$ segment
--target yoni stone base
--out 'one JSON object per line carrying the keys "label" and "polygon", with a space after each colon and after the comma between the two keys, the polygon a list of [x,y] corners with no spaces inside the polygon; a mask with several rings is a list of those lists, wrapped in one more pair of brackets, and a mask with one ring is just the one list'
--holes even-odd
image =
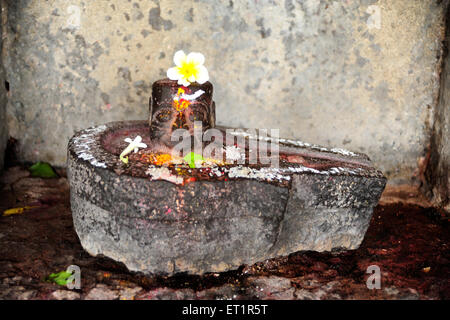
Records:
{"label": "yoni stone base", "polygon": [[[246,170],[226,171],[220,176],[228,179],[208,178],[182,184],[178,184],[143,176],[138,169],[141,164],[133,164],[135,171],[130,171],[118,160],[118,156],[110,153],[103,148],[104,135],[127,127],[127,133],[149,130],[144,122],[119,122],[88,129],[78,133],[69,141],[68,160],[68,169],[71,192],[71,204],[75,228],[84,249],[92,255],[103,255],[124,263],[130,270],[151,274],[159,274],[220,272],[237,268],[243,264],[251,264],[270,258],[303,250],[329,251],[333,249],[356,249],[362,241],[369,224],[373,211],[385,186],[386,180],[381,173],[369,165],[370,161],[363,155],[357,154],[335,155],[341,157],[338,167],[320,170],[297,165],[293,170],[280,170],[285,177],[274,179],[274,174],[269,174],[266,180],[254,171],[246,177]],[[279,140],[293,154],[296,150],[301,154],[304,150],[308,156],[316,152],[332,155],[332,150],[306,147],[292,141]],[[346,170],[345,163],[346,156],[351,164]],[[285,151],[280,144],[280,154]],[[322,169],[326,160],[322,159]],[[355,163],[361,163],[360,169]]]}

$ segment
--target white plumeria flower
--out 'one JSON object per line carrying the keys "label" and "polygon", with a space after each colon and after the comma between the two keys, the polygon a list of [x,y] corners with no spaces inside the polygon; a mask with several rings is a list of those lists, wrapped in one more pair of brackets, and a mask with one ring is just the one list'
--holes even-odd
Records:
{"label": "white plumeria flower", "polygon": [[120,155],[120,160],[125,163],[127,164],[128,162],[128,157],[124,157],[128,154],[134,150],[134,154],[135,153],[140,149],[138,148],[147,148],[147,145],[144,143],[142,143],[142,137],[138,135],[133,141],[129,138],[124,139],[125,142],[129,143],[129,144]]}
{"label": "white plumeria flower", "polygon": [[167,77],[172,80],[177,80],[179,85],[188,86],[192,83],[195,82],[202,84],[209,80],[209,75],[207,70],[205,66],[203,65],[205,61],[203,54],[195,52],[192,52],[187,55],[181,49],[175,53],[174,58],[174,62],[176,66],[168,69],[167,72]]}

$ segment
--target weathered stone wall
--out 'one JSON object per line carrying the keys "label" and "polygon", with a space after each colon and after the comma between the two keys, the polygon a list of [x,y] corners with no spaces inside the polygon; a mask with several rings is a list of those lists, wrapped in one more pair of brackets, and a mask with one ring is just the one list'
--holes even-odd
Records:
{"label": "weathered stone wall", "polygon": [[44,160],[57,165],[65,165],[67,141],[75,131],[92,125],[114,120],[144,119],[148,117],[148,101],[152,82],[165,76],[166,69],[171,67],[173,53],[179,49],[203,52],[215,91],[218,124],[259,128],[280,128],[280,135],[327,146],[342,147],[368,154],[393,182],[411,180],[430,137],[439,86],[439,74],[443,28],[444,4],[436,0],[410,1],[367,0],[353,1],[298,0],[274,1],[191,1],[169,0],[154,1],[122,0],[99,1],[63,0],[38,1],[24,0],[4,0],[8,5],[8,32],[4,62],[11,89],[7,112],[10,135],[20,140],[20,159],[29,161]]}
{"label": "weathered stone wall", "polygon": [[[5,84],[5,75],[2,63],[2,59],[0,56],[0,174],[3,170],[4,166],[4,154],[7,142],[8,136],[7,124],[6,117],[6,112],[7,94]],[[4,22],[4,18],[2,14],[1,15],[2,9],[2,5],[0,2],[0,36],[4,28],[3,26]],[[1,52],[3,42],[0,37],[0,50]]]}
{"label": "weathered stone wall", "polygon": [[437,105],[430,150],[430,157],[425,175],[425,189],[428,193],[434,203],[445,210],[450,215],[450,176],[449,172],[450,168],[450,56],[449,52],[450,34],[450,7],[447,16],[447,24],[445,56],[443,68],[441,76],[441,86],[438,107]]}

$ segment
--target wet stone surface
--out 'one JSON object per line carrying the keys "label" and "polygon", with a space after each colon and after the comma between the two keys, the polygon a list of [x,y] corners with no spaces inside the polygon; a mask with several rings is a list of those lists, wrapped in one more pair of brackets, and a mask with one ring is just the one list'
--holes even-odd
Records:
{"label": "wet stone surface", "polygon": [[[366,231],[373,211],[385,186],[386,180],[381,172],[372,166],[367,156],[340,149],[328,149],[299,141],[279,139],[280,167],[265,167],[262,162],[250,165],[238,164],[237,161],[215,166],[190,168],[185,165],[173,165],[166,167],[148,164],[138,160],[157,146],[149,138],[149,126],[143,121],[109,123],[81,131],[70,140],[68,151],[68,173],[71,203],[75,229],[85,250],[93,255],[101,254],[123,263],[132,271],[139,271],[149,274],[173,275],[180,272],[197,273],[230,271],[244,264],[250,264],[302,250],[329,251],[336,249],[356,249],[360,244]],[[139,134],[148,147],[129,157],[128,165],[122,162],[117,155],[126,147],[125,138],[134,139]],[[233,146],[246,158],[256,151],[249,141],[263,138],[249,135]]]}
{"label": "wet stone surface", "polygon": [[[196,275],[178,274],[171,276],[146,276],[141,273],[130,272],[121,264],[103,257],[92,257],[83,250],[73,226],[69,200],[69,187],[63,171],[60,178],[54,179],[31,178],[26,170],[17,167],[9,169],[1,179],[0,211],[31,204],[38,206],[21,214],[0,217],[0,299],[450,299],[450,258],[449,254],[450,234],[449,222],[426,204],[413,188],[387,188],[371,219],[370,226],[359,249],[342,252],[317,252],[305,251],[251,265],[243,265],[234,271]],[[43,280],[51,273],[62,271],[74,264],[81,268],[81,290],[72,290]],[[368,276],[366,272],[368,265],[378,265],[381,270],[381,290],[370,290],[365,286]]]}

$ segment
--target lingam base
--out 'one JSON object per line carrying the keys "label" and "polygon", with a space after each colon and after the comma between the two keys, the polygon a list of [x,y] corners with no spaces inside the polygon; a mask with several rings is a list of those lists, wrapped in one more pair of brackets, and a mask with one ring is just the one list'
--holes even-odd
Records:
{"label": "lingam base", "polygon": [[[303,250],[328,251],[336,249],[356,249],[361,243],[386,182],[382,173],[373,167],[367,156],[338,149],[328,149],[294,140],[276,139],[279,143],[280,165],[278,169],[236,164],[214,168],[183,168],[149,165],[130,156],[128,165],[120,161],[119,154],[126,146],[123,138],[140,135],[145,143],[151,145],[148,121],[129,121],[110,123],[80,131],[70,140],[68,150],[68,173],[74,226],[84,249],[92,255],[103,255],[124,263],[129,270],[152,274],[173,274],[183,272],[195,274],[226,271],[267,259]],[[250,136],[246,139],[259,140],[258,136]]]}

